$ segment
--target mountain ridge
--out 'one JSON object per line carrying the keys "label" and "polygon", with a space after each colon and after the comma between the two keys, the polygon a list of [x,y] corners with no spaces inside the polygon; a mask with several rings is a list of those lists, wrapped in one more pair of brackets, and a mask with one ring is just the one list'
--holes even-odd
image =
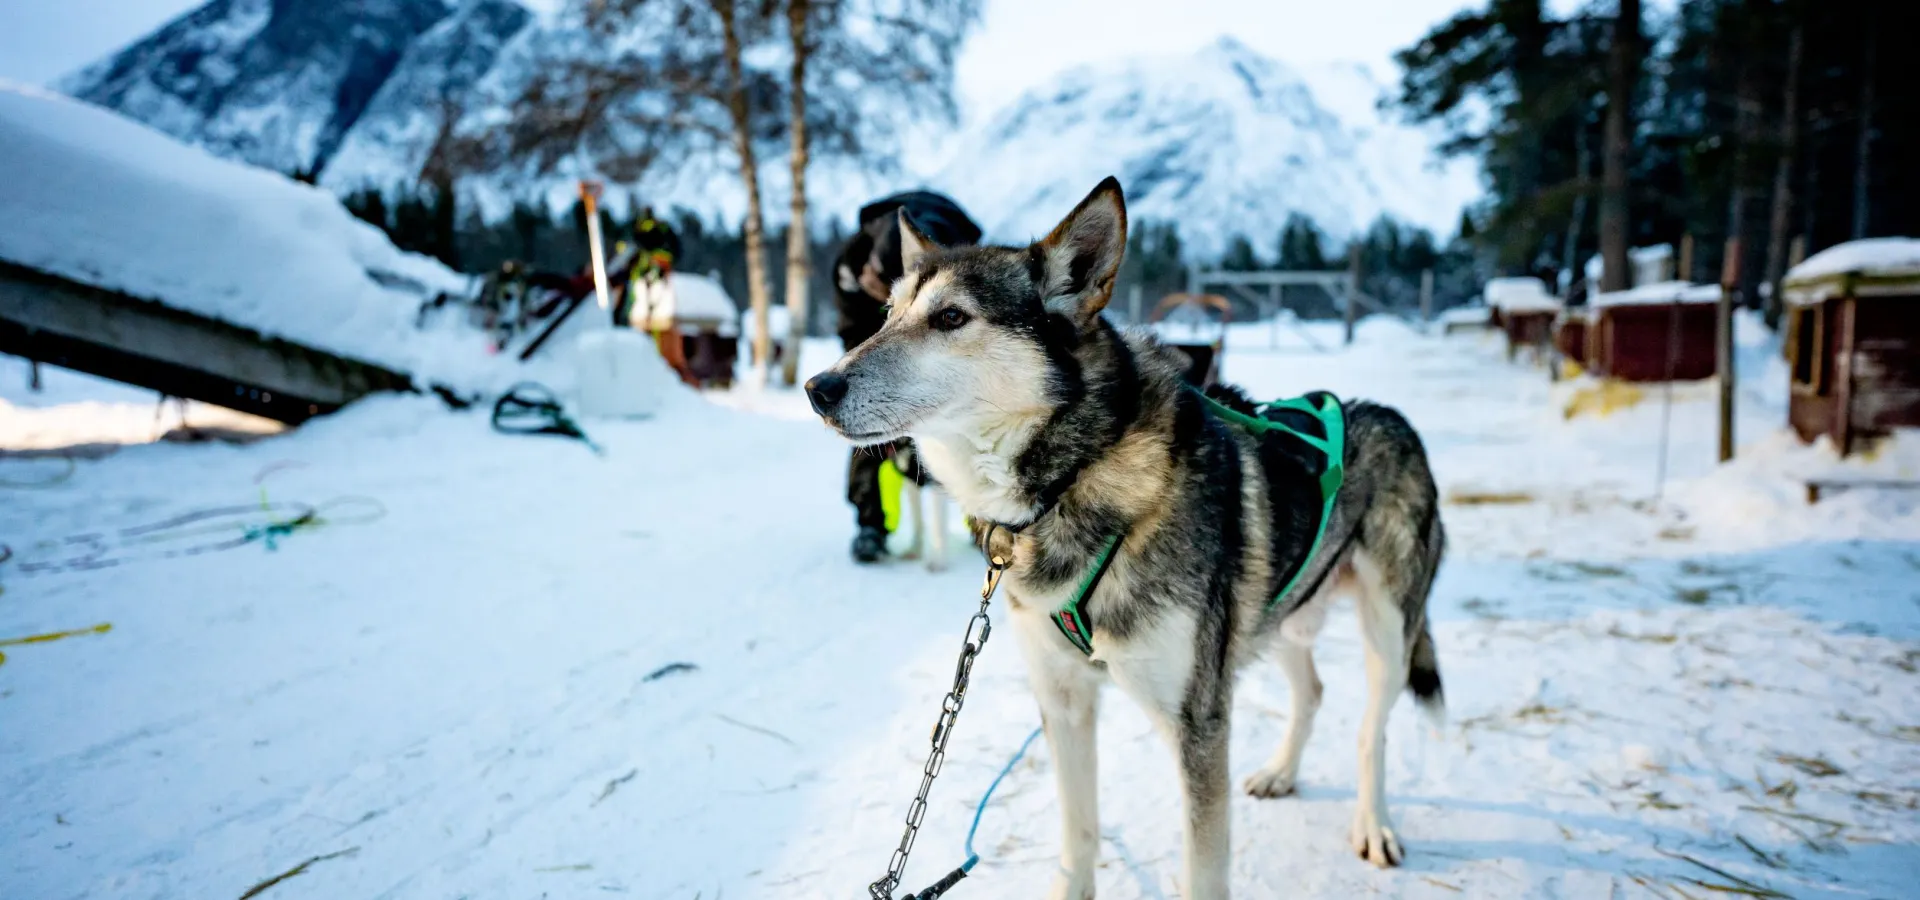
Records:
{"label": "mountain ridge", "polygon": [[[1384,214],[1447,236],[1479,189],[1469,164],[1434,165],[1431,135],[1389,120],[1372,102],[1385,88],[1359,63],[1293,67],[1227,36],[1189,53],[1130,58],[1074,68],[955,131],[925,134],[907,171],[884,177],[824,159],[809,175],[814,208],[845,225],[859,205],[882,193],[921,185],[954,194],[997,240],[1019,241],[1041,233],[1105,174],[1120,174],[1136,219],[1175,221],[1194,256],[1216,255],[1235,234],[1267,247],[1291,213],[1307,214],[1335,241],[1357,233]],[[214,152],[283,172],[316,173],[322,185],[340,194],[371,186],[386,189],[415,178],[451,101],[497,118],[505,97],[537,58],[524,49],[559,28],[511,0],[373,0],[317,5],[290,0],[211,0],[116,53],[58,82],[58,88]],[[745,196],[723,160],[655,174],[633,189],[658,208],[685,207],[708,219],[738,220]],[[530,196],[561,204],[572,194],[573,170],[535,180],[517,169],[475,174],[462,187],[489,217]],[[762,174],[768,219],[785,217],[786,161],[769,158]]]}

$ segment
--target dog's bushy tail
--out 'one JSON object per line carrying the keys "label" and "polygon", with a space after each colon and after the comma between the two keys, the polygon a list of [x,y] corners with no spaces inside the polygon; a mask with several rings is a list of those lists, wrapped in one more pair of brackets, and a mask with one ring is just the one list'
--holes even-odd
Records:
{"label": "dog's bushy tail", "polygon": [[1445,720],[1445,707],[1443,687],[1438,667],[1437,651],[1429,629],[1423,624],[1414,640],[1410,660],[1408,687],[1423,712],[1437,724]]}

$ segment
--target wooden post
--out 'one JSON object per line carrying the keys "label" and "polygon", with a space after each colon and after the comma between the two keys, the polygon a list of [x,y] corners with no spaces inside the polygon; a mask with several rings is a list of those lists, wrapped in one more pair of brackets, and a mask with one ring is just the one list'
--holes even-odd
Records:
{"label": "wooden post", "polygon": [[1357,238],[1349,249],[1349,270],[1345,311],[1345,343],[1350,346],[1354,340],[1361,275],[1361,248]]}
{"label": "wooden post", "polygon": [[610,299],[597,203],[601,188],[600,183],[584,181],[579,182],[579,189],[587,222],[590,258],[598,304],[603,311],[609,309]]}
{"label": "wooden post", "polygon": [[43,386],[41,368],[41,364],[38,359],[29,360],[29,387],[32,392],[38,393],[42,392]]}
{"label": "wooden post", "polygon": [[1694,256],[1694,240],[1692,234],[1688,233],[1683,235],[1679,250],[1678,268],[1676,274],[1676,279],[1689,284],[1692,283]]}
{"label": "wooden post", "polygon": [[1853,412],[1854,364],[1856,331],[1855,322],[1857,313],[1856,300],[1850,288],[1847,296],[1830,301],[1838,304],[1835,317],[1839,328],[1839,352],[1834,361],[1834,377],[1838,383],[1834,391],[1836,441],[1840,455],[1843,459],[1850,455],[1854,444]]}
{"label": "wooden post", "polygon": [[1717,318],[1717,372],[1719,384],[1719,460],[1723,463],[1734,457],[1734,402],[1736,374],[1734,356],[1733,294],[1739,282],[1741,251],[1741,239],[1737,236],[1727,240],[1721,277],[1721,290]]}
{"label": "wooden post", "polygon": [[1806,238],[1804,234],[1794,236],[1789,244],[1788,263],[1789,269],[1798,265],[1804,261],[1806,248]]}
{"label": "wooden post", "polygon": [[1269,284],[1270,328],[1270,349],[1278,350],[1278,337],[1280,326],[1280,320],[1284,309],[1283,302],[1283,287],[1279,282]]}
{"label": "wooden post", "polygon": [[1422,272],[1420,291],[1420,308],[1422,327],[1423,332],[1430,331],[1430,326],[1433,318],[1432,307],[1434,284],[1434,271],[1429,268]]}

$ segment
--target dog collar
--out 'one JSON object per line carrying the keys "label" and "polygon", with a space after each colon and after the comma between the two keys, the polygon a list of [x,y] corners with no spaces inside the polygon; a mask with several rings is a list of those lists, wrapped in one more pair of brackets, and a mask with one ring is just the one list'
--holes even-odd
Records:
{"label": "dog collar", "polygon": [[[1307,552],[1296,561],[1278,593],[1268,602],[1268,611],[1293,592],[1323,544],[1334,504],[1344,482],[1345,422],[1344,409],[1332,393],[1314,392],[1300,397],[1269,402],[1256,408],[1257,415],[1246,416],[1200,393],[1209,410],[1224,421],[1260,436],[1275,432],[1293,436],[1318,455],[1319,514],[1315,534]],[[1109,568],[1127,531],[1110,536],[1073,594],[1049,616],[1064,637],[1085,655],[1092,655],[1092,624],[1088,607],[1092,594]],[[1011,559],[1011,542],[1004,557]],[[1017,536],[1018,529],[1007,529]]]}

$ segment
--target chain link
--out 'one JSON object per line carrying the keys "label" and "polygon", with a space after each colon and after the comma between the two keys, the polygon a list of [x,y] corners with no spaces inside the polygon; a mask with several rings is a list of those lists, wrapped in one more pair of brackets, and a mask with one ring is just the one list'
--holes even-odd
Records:
{"label": "chain link", "polygon": [[931,734],[931,750],[923,770],[923,778],[915,797],[908,809],[902,840],[890,858],[886,875],[869,886],[871,900],[892,900],[894,891],[898,887],[926,810],[931,786],[943,767],[948,743],[968,689],[973,663],[988,639],[991,629],[988,607],[1008,563],[1005,556],[994,555],[990,558],[982,590],[979,609],[969,621],[955,671],[953,684],[941,703],[941,713]]}

